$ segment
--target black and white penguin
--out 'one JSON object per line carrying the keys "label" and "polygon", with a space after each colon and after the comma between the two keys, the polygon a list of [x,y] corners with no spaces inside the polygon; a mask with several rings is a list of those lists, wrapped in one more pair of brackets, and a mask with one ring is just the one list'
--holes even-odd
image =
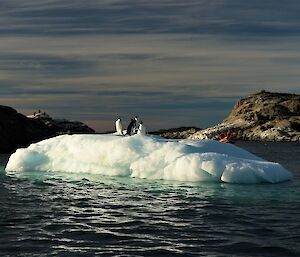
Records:
{"label": "black and white penguin", "polygon": [[129,135],[130,136],[134,134],[136,125],[136,121],[135,119],[131,119],[131,121],[128,126],[127,129],[126,135]]}
{"label": "black and white penguin", "polygon": [[116,131],[118,135],[123,135],[123,127],[121,122],[121,118],[118,118],[115,122]]}
{"label": "black and white penguin", "polygon": [[146,135],[146,128],[141,120],[138,128],[137,134]]}
{"label": "black and white penguin", "polygon": [[135,116],[134,121],[135,119],[135,124],[134,131],[137,133],[139,126],[139,120],[137,116]]}

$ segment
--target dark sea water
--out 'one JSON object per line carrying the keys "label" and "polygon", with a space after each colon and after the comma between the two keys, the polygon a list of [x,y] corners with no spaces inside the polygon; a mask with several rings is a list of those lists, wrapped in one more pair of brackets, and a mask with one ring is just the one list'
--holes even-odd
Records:
{"label": "dark sea water", "polygon": [[32,172],[13,174],[5,174],[4,169],[6,156],[2,156],[0,178],[0,256],[163,256],[300,256],[300,143],[274,143],[241,142],[237,144],[268,160],[277,161],[293,172],[294,181],[277,184],[240,185],[221,183],[182,183],[87,175]]}

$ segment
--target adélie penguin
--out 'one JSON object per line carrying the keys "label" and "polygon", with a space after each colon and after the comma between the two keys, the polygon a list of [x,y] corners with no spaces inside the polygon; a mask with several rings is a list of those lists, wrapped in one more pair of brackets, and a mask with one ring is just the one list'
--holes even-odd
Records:
{"label": "ad\u00e9lie penguin", "polygon": [[146,133],[146,128],[143,123],[141,120],[138,128],[137,134],[145,135]]}
{"label": "ad\u00e9lie penguin", "polygon": [[130,135],[129,136],[133,135],[135,131],[136,121],[135,119],[131,119],[131,121],[128,126],[127,128],[126,135]]}
{"label": "ad\u00e9lie penguin", "polygon": [[121,118],[118,118],[115,122],[116,131],[118,135],[123,135],[123,128],[121,120]]}

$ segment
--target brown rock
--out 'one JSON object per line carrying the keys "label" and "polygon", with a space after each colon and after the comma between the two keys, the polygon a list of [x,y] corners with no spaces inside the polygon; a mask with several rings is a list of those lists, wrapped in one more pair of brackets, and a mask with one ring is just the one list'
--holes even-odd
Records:
{"label": "brown rock", "polygon": [[231,130],[235,130],[238,139],[257,140],[294,141],[300,138],[300,95],[277,93],[262,91],[262,92],[243,98],[238,101],[229,115],[223,122],[213,127],[200,131],[189,137],[195,139],[200,139],[205,138],[204,135],[208,138],[215,138],[222,131]]}
{"label": "brown rock", "polygon": [[10,153],[21,147],[26,147],[30,144],[44,139],[58,135],[62,133],[67,133],[67,131],[71,131],[73,133],[94,133],[94,131],[81,122],[75,122],[63,120],[53,120],[50,118],[47,120],[41,119],[29,118],[17,112],[17,111],[10,107],[0,105],[0,153]]}
{"label": "brown rock", "polygon": [[165,138],[172,139],[185,139],[194,134],[201,129],[196,127],[181,127],[177,128],[174,128],[150,132],[150,134],[157,135],[158,135]]}

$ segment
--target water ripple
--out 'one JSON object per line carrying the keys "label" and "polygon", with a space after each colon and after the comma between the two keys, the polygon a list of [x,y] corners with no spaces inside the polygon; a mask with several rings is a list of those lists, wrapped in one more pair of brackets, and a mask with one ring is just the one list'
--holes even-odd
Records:
{"label": "water ripple", "polygon": [[13,176],[0,175],[0,200],[1,204],[0,221],[1,234],[0,241],[0,256],[82,256],[105,255],[136,256],[300,256],[298,244],[300,232],[300,205],[299,190],[299,182],[272,186],[249,186],[214,184],[215,183],[190,184],[171,183],[133,179],[98,177],[80,178],[62,174],[40,174],[36,173]]}

